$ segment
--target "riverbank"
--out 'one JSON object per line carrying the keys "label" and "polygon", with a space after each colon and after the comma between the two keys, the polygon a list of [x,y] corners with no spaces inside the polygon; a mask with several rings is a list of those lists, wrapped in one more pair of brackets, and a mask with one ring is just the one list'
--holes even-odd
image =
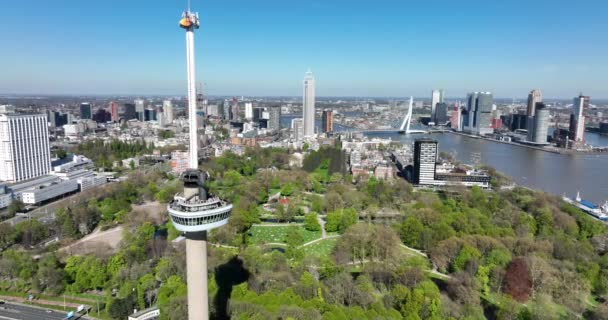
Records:
{"label": "riverbank", "polygon": [[448,133],[452,133],[458,135],[464,136],[469,138],[478,139],[489,141],[516,146],[524,148],[546,152],[555,154],[570,155],[595,155],[604,154],[608,155],[608,152],[604,151],[593,151],[595,150],[587,151],[583,151],[553,147],[541,147],[530,145],[509,141],[503,141],[481,136],[473,135],[461,132],[453,131],[447,131]]}

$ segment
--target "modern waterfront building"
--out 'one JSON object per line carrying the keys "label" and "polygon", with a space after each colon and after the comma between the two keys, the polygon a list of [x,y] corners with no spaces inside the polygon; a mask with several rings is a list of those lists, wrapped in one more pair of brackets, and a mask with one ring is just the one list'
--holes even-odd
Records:
{"label": "modern waterfront building", "polygon": [[6,107],[0,110],[0,181],[13,182],[17,182],[42,176],[48,174],[51,169],[50,151],[48,127],[46,114],[20,114],[14,113],[14,109]]}
{"label": "modern waterfront building", "polygon": [[544,103],[538,102],[534,108],[535,114],[533,118],[528,117],[528,119],[533,121],[533,124],[528,126],[528,141],[537,144],[547,144],[548,129],[549,125],[550,118],[550,114]]}
{"label": "modern waterfront building", "polygon": [[438,103],[443,103],[443,90],[432,90],[431,99],[431,121],[437,123],[436,118],[437,109],[436,108]]}
{"label": "modern waterfront building", "polygon": [[322,130],[324,133],[328,133],[333,132],[333,111],[331,110],[324,110],[322,114]]}
{"label": "modern waterfront building", "polygon": [[298,141],[299,141],[303,140],[304,136],[304,128],[303,119],[299,118],[294,118],[296,119],[292,119],[291,124],[292,134],[293,140]]}
{"label": "modern waterfront building", "polygon": [[134,102],[135,106],[135,110],[137,117],[138,120],[141,121],[145,121],[145,111],[144,100],[140,99],[136,99]]}
{"label": "modern waterfront building", "polygon": [[171,100],[164,100],[163,103],[163,109],[164,119],[165,123],[169,125],[173,123],[174,118],[173,107]]}
{"label": "modern waterfront building", "polygon": [[451,128],[458,132],[462,131],[462,110],[461,110],[459,105],[457,103],[452,111],[450,119],[451,124]]}
{"label": "modern waterfront building", "polygon": [[184,189],[183,193],[176,195],[167,208],[173,224],[177,230],[184,233],[186,238],[186,267],[188,299],[188,320],[209,320],[209,312],[207,262],[207,231],[227,224],[232,208],[231,204],[209,194],[205,188],[205,182],[208,178],[206,173],[199,171],[198,162],[197,107],[194,43],[194,30],[200,28],[198,13],[193,13],[188,10],[183,13],[179,24],[186,32],[188,101],[189,141],[189,170],[182,174]]}
{"label": "modern waterfront building", "polygon": [[527,107],[527,113],[526,113],[528,117],[533,117],[535,116],[536,104],[543,101],[543,97],[542,92],[538,89],[534,89],[528,94]]}
{"label": "modern waterfront building", "polygon": [[534,126],[535,124],[534,117],[536,113],[536,108],[537,104],[542,102],[543,98],[541,91],[537,89],[533,89],[528,95],[527,104],[527,109],[526,113],[527,119],[526,123],[527,123],[526,129],[528,130],[527,140],[531,142],[535,140],[534,132],[535,130]]}
{"label": "modern waterfront building", "polygon": [[589,107],[590,97],[581,94],[573,99],[573,105],[571,114],[570,118],[569,133],[569,137],[573,142],[578,143],[584,143],[585,121],[584,110]]}
{"label": "modern waterfront building", "polygon": [[448,104],[444,102],[441,102],[436,104],[435,117],[434,119],[435,125],[444,125],[449,122],[449,118],[447,114],[448,112]]}
{"label": "modern waterfront building", "polygon": [[314,136],[315,132],[315,80],[312,72],[308,71],[305,75],[303,82],[303,131],[304,137],[310,137]]}
{"label": "modern waterfront building", "polygon": [[467,104],[466,111],[463,116],[463,130],[469,134],[484,135],[493,133],[492,122],[493,94],[489,92],[475,92],[469,94],[467,98]]}
{"label": "modern waterfront building", "polygon": [[437,187],[450,186],[465,186],[467,187],[478,186],[485,189],[490,188],[490,177],[486,172],[474,169],[465,169],[457,168],[451,164],[447,163],[437,166],[438,152],[438,145],[437,141],[429,139],[420,139],[415,141],[414,146],[414,162],[411,174],[411,180],[413,184],[420,186],[433,186]]}
{"label": "modern waterfront building", "polygon": [[417,139],[414,144],[414,165],[412,178],[413,184],[433,184],[435,177],[435,167],[437,159],[437,141],[428,139]]}
{"label": "modern waterfront building", "polygon": [[80,104],[80,119],[92,119],[93,112],[92,111],[92,107],[90,103],[86,102]]}

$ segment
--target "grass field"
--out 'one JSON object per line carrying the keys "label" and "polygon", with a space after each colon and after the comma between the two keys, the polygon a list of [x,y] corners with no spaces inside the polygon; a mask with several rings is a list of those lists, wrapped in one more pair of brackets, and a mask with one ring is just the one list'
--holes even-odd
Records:
{"label": "grass field", "polygon": [[252,244],[279,243],[286,243],[286,236],[290,228],[297,228],[304,240],[304,243],[317,239],[321,237],[321,231],[309,231],[305,229],[301,226],[281,226],[267,227],[253,226],[249,232],[250,236],[250,240]]}
{"label": "grass field", "polygon": [[319,256],[317,257],[329,256],[332,252],[337,242],[338,238],[332,238],[328,239],[325,239],[307,246],[301,248],[306,256]]}

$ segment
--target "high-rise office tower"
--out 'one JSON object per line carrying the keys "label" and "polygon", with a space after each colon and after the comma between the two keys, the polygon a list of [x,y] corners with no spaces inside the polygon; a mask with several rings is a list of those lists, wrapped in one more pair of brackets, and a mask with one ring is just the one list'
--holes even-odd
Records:
{"label": "high-rise office tower", "polygon": [[528,130],[527,141],[535,141],[534,127],[533,127],[535,123],[534,118],[536,111],[536,105],[541,102],[543,99],[541,91],[537,89],[533,89],[528,95],[527,105],[527,109],[526,116],[527,114],[527,119],[526,123],[527,125],[526,129]]}
{"label": "high-rise office tower", "polygon": [[415,184],[432,184],[435,179],[435,173],[437,157],[437,141],[428,139],[417,139],[414,144],[414,163],[412,175],[412,182]]}
{"label": "high-rise office tower", "polygon": [[119,115],[118,104],[115,102],[113,101],[109,103],[109,111],[111,115],[111,121],[116,122],[120,121],[119,120]]}
{"label": "high-rise office tower", "polygon": [[138,115],[136,109],[136,105],[132,103],[125,103],[124,105],[124,109],[123,116],[125,120],[129,120],[138,119]]}
{"label": "high-rise office tower", "polygon": [[135,102],[135,111],[137,115],[137,119],[141,121],[145,121],[145,111],[144,100],[141,99],[137,99],[133,102]]}
{"label": "high-rise office tower", "polygon": [[304,133],[304,128],[303,119],[299,118],[295,118],[297,119],[292,119],[291,124],[293,139],[296,141],[300,141],[303,139]]}
{"label": "high-rise office tower", "polygon": [[448,113],[448,104],[444,102],[441,102],[436,104],[435,117],[434,121],[436,125],[445,125],[449,120],[447,113]]}
{"label": "high-rise office tower", "polygon": [[48,174],[51,170],[50,149],[47,119],[46,114],[20,114],[14,113],[14,108],[0,106],[0,151],[0,181],[4,181],[13,183],[34,178]]}
{"label": "high-rise office tower", "polygon": [[173,108],[171,100],[164,100],[163,103],[163,111],[165,123],[169,125],[173,123],[174,117],[173,112]]}
{"label": "high-rise office tower", "polygon": [[475,92],[469,94],[467,98],[467,107],[463,117],[464,123],[464,130],[469,133],[481,135],[489,134],[493,132],[492,125],[492,119],[493,97],[492,93],[488,92]]}
{"label": "high-rise office tower", "polygon": [[537,89],[533,89],[528,95],[527,106],[527,116],[530,117],[534,117],[535,113],[536,104],[543,101],[543,97],[541,91]]}
{"label": "high-rise office tower", "polygon": [[451,128],[459,132],[462,131],[462,111],[459,105],[457,105],[459,104],[455,105],[452,111],[451,116],[450,123],[451,121]]}
{"label": "high-rise office tower", "polygon": [[588,96],[583,96],[582,93],[578,96],[573,99],[573,107],[571,112],[570,121],[569,131],[570,133],[569,138],[575,142],[584,143],[585,121],[584,110],[589,107],[590,97]]}
{"label": "high-rise office tower", "polygon": [[322,128],[324,133],[333,132],[333,111],[331,110],[324,110],[322,114]]}
{"label": "high-rise office tower", "polygon": [[225,120],[231,120],[231,108],[230,103],[228,99],[226,99],[223,104],[222,107],[222,118]]}
{"label": "high-rise office tower", "polygon": [[90,103],[86,102],[80,104],[80,118],[83,119],[92,119],[93,112],[92,111],[92,107]]}
{"label": "high-rise office tower", "polygon": [[538,144],[546,144],[547,142],[548,130],[550,118],[549,110],[546,107],[543,102],[538,102],[535,106],[535,114],[533,118],[534,122],[532,130],[528,129],[529,137],[533,138],[528,140]]}
{"label": "high-rise office tower", "polygon": [[437,123],[436,118],[436,105],[439,103],[443,103],[443,90],[432,90],[431,103],[431,121]]}
{"label": "high-rise office tower", "polygon": [[194,30],[199,28],[198,14],[188,11],[184,12],[180,21],[180,26],[186,30],[187,72],[188,92],[189,152],[188,170],[181,175],[184,186],[183,193],[176,195],[173,200],[168,206],[168,211],[173,224],[177,230],[184,233],[186,238],[186,267],[188,302],[188,320],[208,320],[209,314],[207,260],[207,231],[219,227],[228,223],[232,205],[216,197],[209,195],[204,184],[208,175],[198,169],[198,145],[195,76]]}
{"label": "high-rise office tower", "polygon": [[249,102],[245,103],[245,116],[246,120],[252,120],[253,118],[253,104],[254,103]]}
{"label": "high-rise office tower", "polygon": [[267,128],[270,130],[276,131],[280,130],[280,126],[281,108],[278,106],[273,106],[275,107],[270,107],[268,108],[269,116]]}
{"label": "high-rise office tower", "polygon": [[144,111],[144,121],[156,121],[157,119],[157,113],[155,109],[153,108],[146,108]]}
{"label": "high-rise office tower", "polygon": [[314,136],[315,130],[315,80],[313,75],[311,71],[307,71],[305,75],[303,82],[303,126],[304,124],[303,131],[305,137],[310,137]]}

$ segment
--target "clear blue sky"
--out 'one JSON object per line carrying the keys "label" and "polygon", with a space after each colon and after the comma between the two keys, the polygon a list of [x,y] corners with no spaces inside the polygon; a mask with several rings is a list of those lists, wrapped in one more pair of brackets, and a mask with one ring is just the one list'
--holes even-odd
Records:
{"label": "clear blue sky", "polygon": [[[382,96],[430,95],[431,88],[443,88],[450,97],[463,96],[467,91],[490,90],[498,97],[524,97],[530,89],[539,87],[549,97],[572,97],[581,91],[596,98],[608,98],[608,0],[507,0],[503,1],[477,0],[377,0],[373,1],[345,0],[192,0],[192,8],[200,12],[202,25],[196,36],[197,79],[206,84],[208,95],[300,95],[303,73],[310,67],[317,77],[317,95]],[[185,38],[177,23],[186,0],[21,0],[15,1],[3,0],[0,11],[0,93],[87,94],[185,94]]]}

